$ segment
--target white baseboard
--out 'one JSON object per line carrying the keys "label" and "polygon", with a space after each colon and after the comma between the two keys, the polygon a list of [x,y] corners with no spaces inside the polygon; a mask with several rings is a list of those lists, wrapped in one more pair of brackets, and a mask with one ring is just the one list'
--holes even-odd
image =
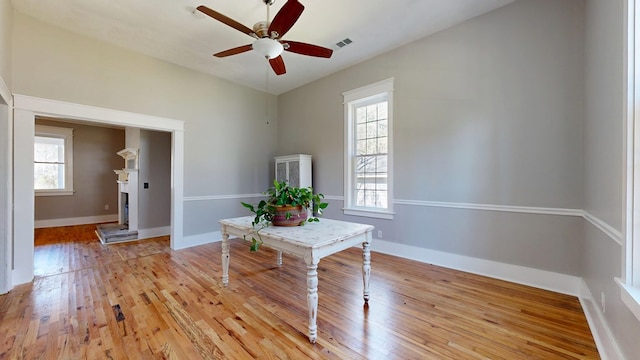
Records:
{"label": "white baseboard", "polygon": [[36,220],[34,224],[35,228],[45,228],[52,227],[69,226],[89,224],[102,223],[113,222],[118,221],[118,214],[108,214],[110,215],[89,216],[85,217],[67,218],[54,219],[42,220]]}
{"label": "white baseboard", "polygon": [[570,295],[579,296],[581,283],[581,278],[574,276],[509,264],[428,249],[395,243],[382,240],[374,239],[371,246],[371,250],[422,262],[504,280]]}
{"label": "white baseboard", "polygon": [[215,231],[217,232],[212,232],[199,234],[190,236],[184,236],[182,240],[179,244],[174,244],[174,250],[178,250],[187,248],[206,244],[220,241],[222,240],[222,236],[220,231]]}
{"label": "white baseboard", "polygon": [[166,227],[161,227],[145,229],[138,229],[138,238],[139,240],[163,236],[167,236],[170,235],[171,231],[171,227],[169,226],[164,226]]}
{"label": "white baseboard", "polygon": [[603,360],[612,360],[625,359],[611,331],[604,318],[604,315],[596,300],[593,297],[587,285],[584,281],[581,281],[581,294],[579,298],[588,323],[590,328],[600,355]]}

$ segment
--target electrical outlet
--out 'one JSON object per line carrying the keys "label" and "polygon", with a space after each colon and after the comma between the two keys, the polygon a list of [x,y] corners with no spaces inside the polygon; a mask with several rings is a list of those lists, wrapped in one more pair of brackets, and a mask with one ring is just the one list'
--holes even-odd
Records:
{"label": "electrical outlet", "polygon": [[606,310],[606,302],[605,293],[603,292],[601,292],[601,301],[602,313],[604,314]]}
{"label": "electrical outlet", "polygon": [[377,235],[377,236],[380,240],[382,237],[382,230],[378,230]]}
{"label": "electrical outlet", "polygon": [[110,208],[108,204],[105,204],[104,206],[104,210],[109,210]]}

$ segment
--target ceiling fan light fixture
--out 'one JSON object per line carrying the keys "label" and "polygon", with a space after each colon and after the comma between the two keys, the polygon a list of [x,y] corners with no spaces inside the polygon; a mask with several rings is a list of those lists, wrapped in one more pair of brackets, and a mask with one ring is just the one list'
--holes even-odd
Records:
{"label": "ceiling fan light fixture", "polygon": [[272,59],[278,57],[282,53],[284,49],[282,44],[278,41],[273,39],[267,38],[260,38],[255,41],[252,45],[252,49],[259,53],[264,57],[268,59]]}

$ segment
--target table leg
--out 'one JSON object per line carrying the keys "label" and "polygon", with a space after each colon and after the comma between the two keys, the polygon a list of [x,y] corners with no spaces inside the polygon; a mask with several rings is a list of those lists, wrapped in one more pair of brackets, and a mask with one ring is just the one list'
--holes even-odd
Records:
{"label": "table leg", "polygon": [[[370,282],[371,264],[370,250],[369,246],[370,244],[368,240],[362,243],[363,249],[363,267],[362,265],[363,273],[363,282],[364,286],[363,293],[365,304],[368,303],[370,296],[370,290],[369,286]],[[370,232],[367,236],[369,236]]]}
{"label": "table leg", "polygon": [[224,286],[228,285],[229,278],[228,274],[229,268],[230,248],[229,239],[229,235],[223,231],[222,236],[222,246],[221,244],[222,250],[222,282]]}
{"label": "table leg", "polygon": [[276,264],[279,266],[283,265],[282,264],[282,251],[277,251],[277,259]]}
{"label": "table leg", "polygon": [[319,260],[315,259],[307,259],[307,295],[309,315],[309,328],[308,326],[309,339],[311,343],[315,343],[317,338],[317,326],[316,322],[317,320],[318,298],[318,276],[317,269]]}

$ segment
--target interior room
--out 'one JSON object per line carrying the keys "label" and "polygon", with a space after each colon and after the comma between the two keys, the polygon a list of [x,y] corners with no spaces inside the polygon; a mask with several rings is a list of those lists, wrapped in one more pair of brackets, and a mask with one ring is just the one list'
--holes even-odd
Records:
{"label": "interior room", "polygon": [[[635,359],[640,350],[640,241],[636,207],[640,186],[634,165],[640,139],[636,132],[636,29],[636,0],[487,0],[363,1],[248,0],[236,1],[74,1],[0,0],[0,294],[0,317],[7,334],[1,351],[10,356],[105,357],[226,358],[576,358]],[[310,155],[313,187],[328,204],[318,225],[335,221],[367,225],[368,244],[317,259],[297,258],[266,248],[254,253],[222,220],[251,215],[240,202],[257,203],[277,175],[276,157]],[[89,158],[86,163],[100,163],[100,172],[73,173],[74,195],[38,197],[34,185],[34,137],[37,125],[74,127],[74,137],[90,133],[89,144],[108,137],[102,160]],[[385,111],[385,188],[376,188],[385,211],[354,208],[353,142],[352,106],[369,105],[383,94],[389,109]],[[116,152],[129,148],[139,149],[140,159],[139,212],[136,241],[103,244],[95,237],[95,224],[118,221],[118,173],[125,162]],[[45,275],[36,272],[36,229],[72,227],[82,247],[58,243],[60,249],[77,252]],[[370,249],[371,295],[363,308],[363,278]],[[82,193],[83,186],[93,181],[112,190]],[[131,131],[144,141],[130,147],[125,132]]]}

